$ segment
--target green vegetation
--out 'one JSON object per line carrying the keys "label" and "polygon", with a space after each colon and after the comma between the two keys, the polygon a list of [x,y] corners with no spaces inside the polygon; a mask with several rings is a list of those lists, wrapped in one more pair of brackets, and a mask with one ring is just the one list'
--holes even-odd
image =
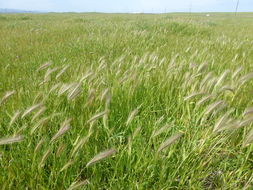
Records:
{"label": "green vegetation", "polygon": [[159,15],[137,14],[67,14],[0,14],[0,175],[0,189],[144,189],[252,189],[253,135],[252,127],[253,117],[253,82],[253,13],[242,13],[237,15],[221,13],[213,14],[209,18],[204,14],[163,14]]}

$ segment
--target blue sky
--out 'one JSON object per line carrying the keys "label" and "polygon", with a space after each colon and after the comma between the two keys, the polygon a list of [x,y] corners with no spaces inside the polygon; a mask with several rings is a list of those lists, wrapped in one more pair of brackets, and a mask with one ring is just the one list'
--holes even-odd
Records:
{"label": "blue sky", "polygon": [[[193,13],[194,12],[234,12],[237,0],[0,0],[0,8],[6,8],[28,10],[54,11],[65,12],[71,11],[78,12],[94,12],[92,11],[101,12],[166,12],[188,12],[191,4]],[[253,0],[240,0],[239,8],[238,11],[243,12],[253,12]]]}

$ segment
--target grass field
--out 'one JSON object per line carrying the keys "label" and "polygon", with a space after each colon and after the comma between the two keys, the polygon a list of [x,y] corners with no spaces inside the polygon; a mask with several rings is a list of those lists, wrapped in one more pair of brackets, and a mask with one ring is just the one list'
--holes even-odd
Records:
{"label": "grass field", "polygon": [[253,162],[253,105],[253,13],[240,13],[236,17],[231,13],[211,13],[210,18],[203,14],[162,14],[158,15],[146,14],[69,14],[0,14],[0,21],[0,189],[116,189],[166,190],[171,189],[253,189]]}

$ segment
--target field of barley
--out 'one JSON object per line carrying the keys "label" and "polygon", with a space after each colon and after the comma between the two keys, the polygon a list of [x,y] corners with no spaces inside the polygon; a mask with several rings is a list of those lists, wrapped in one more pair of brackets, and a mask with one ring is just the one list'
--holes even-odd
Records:
{"label": "field of barley", "polygon": [[204,14],[100,14],[96,13],[82,14],[51,14],[0,14],[0,190],[32,189],[47,190],[80,189],[121,190],[136,189],[145,190],[192,189],[196,190],[221,189],[253,189],[253,183],[253,13],[241,13],[236,16],[231,13],[211,13],[209,17]]}

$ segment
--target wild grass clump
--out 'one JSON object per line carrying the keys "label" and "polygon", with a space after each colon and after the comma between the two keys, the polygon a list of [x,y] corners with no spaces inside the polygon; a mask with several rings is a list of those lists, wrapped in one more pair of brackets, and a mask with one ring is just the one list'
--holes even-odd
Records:
{"label": "wild grass clump", "polygon": [[251,13],[240,14],[236,17],[229,14],[213,14],[208,18],[203,14],[138,15],[110,14],[70,14],[0,15],[0,39],[0,170],[0,189],[225,189],[252,189],[253,108],[252,101],[253,78],[252,69],[252,35],[253,25],[250,19]]}

